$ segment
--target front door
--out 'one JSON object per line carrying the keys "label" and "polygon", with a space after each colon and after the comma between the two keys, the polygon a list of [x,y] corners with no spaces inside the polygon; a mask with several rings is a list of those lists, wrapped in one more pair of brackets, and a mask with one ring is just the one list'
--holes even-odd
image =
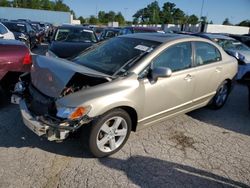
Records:
{"label": "front door", "polygon": [[157,56],[151,63],[151,69],[158,67],[163,67],[170,68],[173,72],[171,76],[167,78],[159,78],[156,82],[152,82],[149,78],[144,78],[141,82],[145,89],[145,97],[143,118],[139,121],[146,125],[162,120],[169,116],[174,115],[192,106],[192,97],[194,89],[195,82],[192,71],[192,47],[191,42],[184,42],[173,45],[169,47]]}

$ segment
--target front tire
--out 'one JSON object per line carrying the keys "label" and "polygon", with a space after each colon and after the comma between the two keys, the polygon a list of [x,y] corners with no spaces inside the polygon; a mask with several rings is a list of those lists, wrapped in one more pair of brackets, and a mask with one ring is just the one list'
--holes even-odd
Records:
{"label": "front tire", "polygon": [[210,106],[214,109],[219,109],[223,107],[226,102],[229,95],[230,90],[228,81],[224,81],[219,87],[217,90],[216,94],[212,100],[212,102]]}
{"label": "front tire", "polygon": [[115,153],[121,149],[126,142],[129,136],[131,131],[132,123],[131,119],[128,113],[125,111],[121,109],[115,109],[113,110],[108,112],[94,120],[90,131],[89,142],[89,147],[92,154],[96,157],[104,157],[112,154]]}

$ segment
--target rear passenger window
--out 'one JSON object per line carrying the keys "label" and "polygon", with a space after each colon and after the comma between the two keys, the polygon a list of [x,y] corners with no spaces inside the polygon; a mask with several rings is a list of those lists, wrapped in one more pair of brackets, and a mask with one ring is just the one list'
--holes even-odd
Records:
{"label": "rear passenger window", "polygon": [[195,64],[198,66],[205,64],[207,64],[219,61],[221,60],[221,55],[218,49],[214,46],[208,43],[204,42],[195,42],[195,53],[196,55],[195,60]]}

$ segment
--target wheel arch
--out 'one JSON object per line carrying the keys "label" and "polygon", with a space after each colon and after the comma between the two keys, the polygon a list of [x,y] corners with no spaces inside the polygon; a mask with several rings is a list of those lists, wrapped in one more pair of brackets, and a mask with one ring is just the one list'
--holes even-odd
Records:
{"label": "wheel arch", "polygon": [[103,114],[107,113],[115,109],[121,109],[128,113],[129,117],[130,116],[132,123],[132,129],[130,129],[134,132],[136,132],[137,124],[138,120],[138,116],[137,112],[133,107],[125,105],[120,105],[122,106],[117,106],[110,109],[104,112]]}

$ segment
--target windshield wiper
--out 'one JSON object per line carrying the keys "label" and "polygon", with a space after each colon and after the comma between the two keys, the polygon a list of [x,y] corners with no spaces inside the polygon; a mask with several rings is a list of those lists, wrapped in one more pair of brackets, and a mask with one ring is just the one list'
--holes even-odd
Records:
{"label": "windshield wiper", "polygon": [[129,60],[120,68],[112,75],[115,76],[124,69],[127,65],[132,64],[136,62],[142,58],[142,57],[151,52],[154,46],[152,46],[147,49],[149,50],[147,50],[142,53],[141,53],[133,58]]}

